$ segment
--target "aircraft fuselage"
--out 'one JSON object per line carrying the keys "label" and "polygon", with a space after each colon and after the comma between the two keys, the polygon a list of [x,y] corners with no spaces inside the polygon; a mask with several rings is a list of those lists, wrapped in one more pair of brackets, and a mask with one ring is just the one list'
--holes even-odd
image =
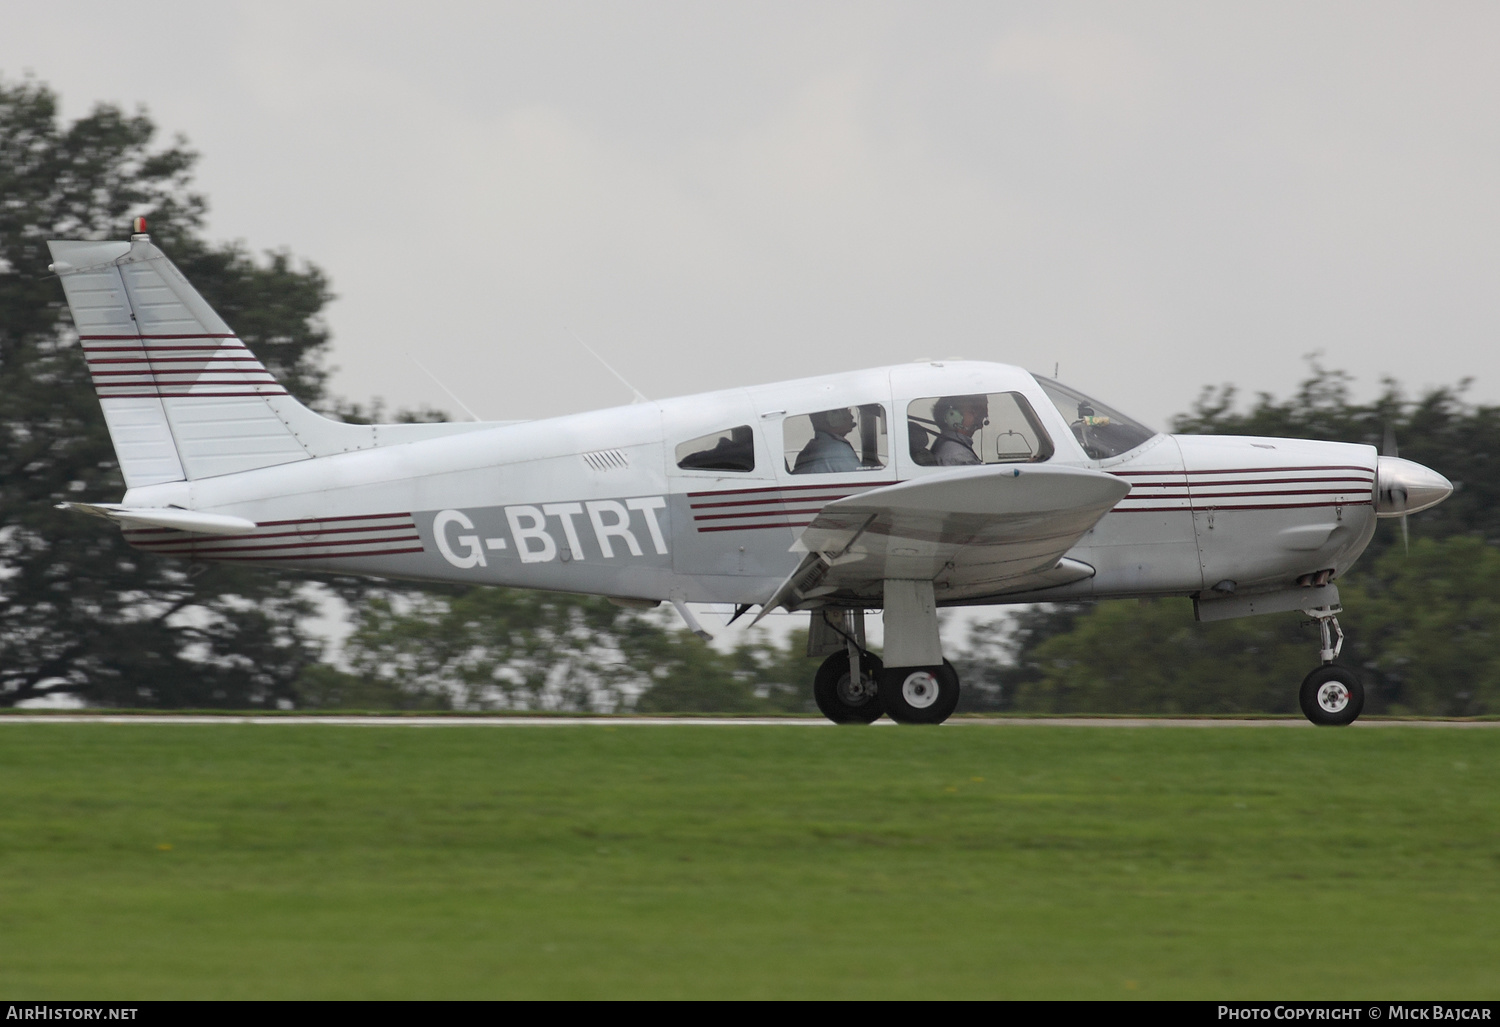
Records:
{"label": "aircraft fuselage", "polygon": [[[762,603],[799,562],[793,543],[822,507],[835,499],[945,471],[916,461],[908,436],[908,412],[925,397],[1004,393],[1024,397],[1051,452],[1046,463],[1095,469],[1128,481],[1132,490],[1066,553],[1094,570],[1093,576],[1062,585],[1008,592],[957,567],[932,569],[939,605],[1139,596],[1222,595],[1291,588],[1308,575],[1338,576],[1359,556],[1374,532],[1377,455],[1374,447],[1302,440],[1156,435],[1117,457],[1091,458],[1068,421],[1031,374],[1009,365],[947,361],[880,368],[472,430],[458,434],[205,478],[137,487],[125,496],[126,506],[172,507],[244,517],[258,523],[255,532],[215,538],[158,528],[126,530],[131,543],[151,551],[197,560],[244,561],[285,568],[691,602]],[[843,407],[864,410],[884,434],[866,458],[883,465],[832,471],[794,471],[793,417]],[[741,447],[740,468],[696,467],[678,457],[683,446],[718,432]],[[840,597],[846,605],[880,606],[879,588]]]}

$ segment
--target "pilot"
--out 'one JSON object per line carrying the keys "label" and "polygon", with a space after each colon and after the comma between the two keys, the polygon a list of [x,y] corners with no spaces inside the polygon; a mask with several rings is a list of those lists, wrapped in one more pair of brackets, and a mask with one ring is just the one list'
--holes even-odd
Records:
{"label": "pilot", "polygon": [[972,465],[982,463],[973,446],[973,434],[988,422],[988,400],[983,394],[969,396],[943,397],[934,405],[934,418],[940,430],[939,436],[930,446],[937,465],[946,466]]}
{"label": "pilot", "polygon": [[809,419],[816,433],[798,454],[792,473],[828,473],[861,470],[862,466],[859,456],[845,437],[855,427],[856,417],[850,408],[842,407],[810,414]]}

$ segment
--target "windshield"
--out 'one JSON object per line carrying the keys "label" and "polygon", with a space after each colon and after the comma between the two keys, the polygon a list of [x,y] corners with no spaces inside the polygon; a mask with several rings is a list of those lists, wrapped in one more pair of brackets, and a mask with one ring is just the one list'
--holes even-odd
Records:
{"label": "windshield", "polygon": [[1075,437],[1087,455],[1095,459],[1104,459],[1126,453],[1154,437],[1157,433],[1114,409],[1052,379],[1034,374],[1036,380],[1068,423]]}

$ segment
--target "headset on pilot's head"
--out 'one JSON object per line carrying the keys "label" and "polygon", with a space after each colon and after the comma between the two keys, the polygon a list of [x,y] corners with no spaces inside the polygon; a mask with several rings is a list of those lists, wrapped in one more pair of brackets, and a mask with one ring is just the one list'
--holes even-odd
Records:
{"label": "headset on pilot's head", "polygon": [[988,425],[988,398],[983,395],[966,395],[940,398],[934,408],[934,419],[942,429],[955,432],[962,430],[965,418],[964,413],[965,408],[974,409],[978,415],[977,422],[973,430]]}

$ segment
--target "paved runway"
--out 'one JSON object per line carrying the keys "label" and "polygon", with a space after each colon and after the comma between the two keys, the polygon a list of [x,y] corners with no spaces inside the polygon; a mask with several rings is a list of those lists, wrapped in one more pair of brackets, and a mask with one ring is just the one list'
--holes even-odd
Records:
{"label": "paved runway", "polygon": [[[617,726],[760,726],[835,727],[822,718],[539,716],[472,716],[468,717],[325,716],[37,714],[0,714],[0,724],[303,725],[382,727],[476,727]],[[944,726],[954,728],[976,726],[1021,728],[1035,726],[1107,728],[1313,728],[1312,724],[1302,718],[1252,719],[1090,717],[1068,718],[1001,718],[957,717]],[[1352,726],[1372,729],[1398,727],[1467,729],[1500,728],[1500,720],[1476,721],[1402,719],[1361,719]],[[894,726],[893,722],[883,717],[876,725]]]}

